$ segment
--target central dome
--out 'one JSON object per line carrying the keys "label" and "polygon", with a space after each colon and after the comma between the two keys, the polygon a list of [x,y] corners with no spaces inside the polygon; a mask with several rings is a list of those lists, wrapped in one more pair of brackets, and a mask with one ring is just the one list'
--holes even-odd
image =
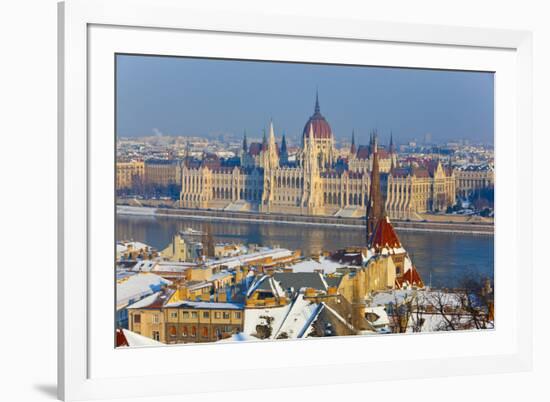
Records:
{"label": "central dome", "polygon": [[318,97],[317,94],[316,99],[314,113],[309,119],[306,124],[303,131],[303,136],[305,137],[309,136],[310,126],[313,128],[313,132],[314,138],[319,139],[324,139],[332,137],[332,132],[331,128],[329,124],[324,117],[320,112]]}

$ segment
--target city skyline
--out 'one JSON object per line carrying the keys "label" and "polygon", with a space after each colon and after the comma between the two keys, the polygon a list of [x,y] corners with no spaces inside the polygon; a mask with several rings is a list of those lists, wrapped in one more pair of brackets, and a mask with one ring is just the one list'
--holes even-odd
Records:
{"label": "city skyline", "polygon": [[414,139],[421,141],[428,136],[435,143],[461,139],[492,144],[494,131],[493,106],[493,73],[311,64],[150,56],[117,55],[117,137],[136,137],[156,135],[200,136],[214,138],[224,135],[229,136],[242,136],[245,131],[250,138],[258,138],[273,119],[277,136],[284,134],[293,142],[300,140],[305,121],[313,112],[316,91],[318,90],[321,110],[333,129],[336,141],[349,140],[354,130],[357,143],[367,143],[371,131],[376,128],[384,144],[392,133],[397,144],[405,143]]}

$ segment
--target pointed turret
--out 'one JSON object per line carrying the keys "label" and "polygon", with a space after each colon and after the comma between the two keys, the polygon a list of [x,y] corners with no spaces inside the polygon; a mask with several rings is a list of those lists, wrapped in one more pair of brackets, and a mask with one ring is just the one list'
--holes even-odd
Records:
{"label": "pointed turret", "polygon": [[316,113],[320,113],[320,108],[319,101],[318,90],[316,90],[316,98],[314,112]]}
{"label": "pointed turret", "polygon": [[189,167],[190,157],[190,148],[188,140],[186,143],[184,159],[183,165],[187,168]]}
{"label": "pointed turret", "polygon": [[355,135],[354,130],[352,130],[352,134],[350,152],[350,158],[356,157],[355,156],[357,151],[355,143]]}
{"label": "pointed turret", "polygon": [[288,165],[288,152],[286,140],[286,135],[283,133],[281,144],[280,153],[280,165],[283,166]]}
{"label": "pointed turret", "polygon": [[247,135],[245,129],[244,133],[242,145],[242,149],[243,153],[244,153],[248,152]]}
{"label": "pointed turret", "polygon": [[279,166],[279,159],[277,145],[275,141],[275,137],[273,123],[274,122],[270,121],[269,132],[269,138],[265,138],[265,131],[264,134],[264,143],[262,152],[263,164],[263,169],[273,169]]}

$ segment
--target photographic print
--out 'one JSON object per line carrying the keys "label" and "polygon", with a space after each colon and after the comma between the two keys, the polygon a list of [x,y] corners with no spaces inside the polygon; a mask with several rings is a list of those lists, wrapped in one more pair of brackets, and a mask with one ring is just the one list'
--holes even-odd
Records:
{"label": "photographic print", "polygon": [[115,252],[115,341],[117,348],[203,343],[293,340],[320,337],[363,336],[494,329],[494,76],[492,72],[443,70],[122,54],[116,56],[115,118],[116,186]]}

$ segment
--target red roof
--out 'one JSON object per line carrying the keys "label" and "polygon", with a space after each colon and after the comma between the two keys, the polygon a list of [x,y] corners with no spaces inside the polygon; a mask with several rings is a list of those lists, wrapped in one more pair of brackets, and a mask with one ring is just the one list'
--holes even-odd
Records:
{"label": "red roof", "polygon": [[117,328],[116,331],[116,347],[127,346],[129,346],[128,342],[122,330],[123,329]]}
{"label": "red roof", "polygon": [[251,142],[249,149],[249,153],[251,156],[255,156],[259,155],[262,150],[262,143],[254,142],[252,144]]}
{"label": "red roof", "polygon": [[378,158],[381,159],[386,159],[390,158],[390,155],[388,151],[384,149],[379,149],[377,150]]}
{"label": "red roof", "polygon": [[395,283],[397,288],[402,288],[405,283],[406,283],[413,286],[423,287],[425,285],[424,284],[417,270],[413,267],[407,271],[401,276],[397,278],[396,277]]}
{"label": "red roof", "polygon": [[368,146],[364,145],[360,145],[358,148],[356,156],[359,159],[368,159],[370,153],[369,148]]}
{"label": "red roof", "polygon": [[388,217],[384,216],[377,224],[375,230],[371,238],[370,247],[374,247],[376,252],[380,252],[384,248],[400,248],[401,244],[399,239]]}
{"label": "red roof", "polygon": [[323,116],[317,111],[314,115],[312,115],[306,124],[303,131],[303,136],[307,138],[309,136],[310,126],[312,126],[313,130],[313,134],[314,138],[332,138],[332,133],[331,128],[329,124]]}

